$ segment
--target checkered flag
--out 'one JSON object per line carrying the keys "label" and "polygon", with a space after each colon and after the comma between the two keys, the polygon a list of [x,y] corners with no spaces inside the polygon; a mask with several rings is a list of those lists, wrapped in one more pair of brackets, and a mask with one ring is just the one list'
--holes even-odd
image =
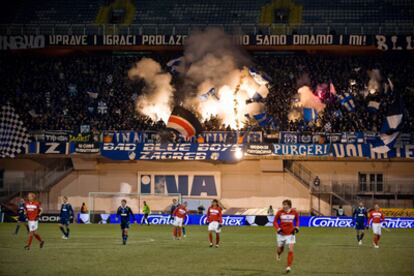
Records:
{"label": "checkered flag", "polygon": [[3,105],[5,106],[1,106],[0,115],[0,158],[10,157],[13,158],[18,154],[22,152],[23,148],[29,143],[29,135],[27,131],[22,122],[12,106],[8,105]]}

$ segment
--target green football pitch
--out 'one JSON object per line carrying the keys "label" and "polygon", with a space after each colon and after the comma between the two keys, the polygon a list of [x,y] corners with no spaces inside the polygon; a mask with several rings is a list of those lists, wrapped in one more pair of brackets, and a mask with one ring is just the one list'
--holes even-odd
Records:
{"label": "green football pitch", "polygon": [[[222,232],[220,248],[209,248],[206,227],[198,226],[187,226],[187,238],[180,241],[172,240],[170,226],[131,226],[128,244],[124,247],[121,243],[121,233],[118,225],[71,225],[71,239],[63,240],[56,224],[40,224],[39,232],[45,241],[45,246],[42,250],[35,239],[30,252],[23,249],[27,236],[23,228],[17,236],[12,234],[15,224],[0,224],[0,275],[176,275],[276,275],[283,274],[286,263],[286,253],[280,262],[275,261],[275,231],[269,227],[225,227]],[[396,230],[384,231],[379,250],[371,246],[372,233],[366,235],[362,246],[357,245],[353,229],[302,228],[297,237],[292,275],[414,275],[414,230]]]}

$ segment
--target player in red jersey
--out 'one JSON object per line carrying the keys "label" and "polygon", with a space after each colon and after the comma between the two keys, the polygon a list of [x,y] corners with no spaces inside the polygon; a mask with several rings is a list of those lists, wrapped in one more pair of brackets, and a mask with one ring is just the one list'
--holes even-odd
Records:
{"label": "player in red jersey", "polygon": [[174,225],[173,232],[173,238],[176,239],[181,239],[182,235],[182,229],[184,222],[184,220],[187,214],[187,202],[182,203],[184,204],[179,204],[175,209],[173,213],[174,218],[173,227]]}
{"label": "player in red jersey", "polygon": [[207,213],[207,222],[208,226],[209,236],[210,247],[213,247],[213,232],[217,233],[216,234],[216,238],[215,247],[218,248],[219,246],[220,238],[220,234],[223,221],[222,218],[222,209],[219,205],[218,199],[214,199],[212,202],[211,206],[208,208]]}
{"label": "player in red jersey", "polygon": [[38,224],[38,220],[42,212],[42,210],[40,202],[36,201],[35,198],[35,194],[33,193],[29,193],[28,196],[28,200],[24,203],[25,213],[28,221],[29,231],[29,235],[28,239],[27,244],[24,248],[27,250],[29,250],[33,239],[33,235],[40,243],[40,248],[43,248],[44,244],[44,242],[41,238],[39,234],[37,234]]}
{"label": "player in red jersey", "polygon": [[286,273],[290,272],[293,260],[293,250],[295,242],[295,235],[299,230],[299,216],[296,210],[292,208],[292,204],[291,200],[285,200],[281,203],[283,204],[283,208],[278,211],[274,219],[273,224],[277,232],[277,260],[280,261],[280,255],[282,254],[285,245],[289,245],[289,249],[287,261]]}
{"label": "player in red jersey", "polygon": [[373,243],[374,248],[379,248],[379,241],[381,237],[381,224],[385,219],[384,215],[380,209],[378,204],[374,204],[374,210],[369,211],[368,219],[369,217],[368,225],[370,225],[372,221],[372,229],[374,234]]}

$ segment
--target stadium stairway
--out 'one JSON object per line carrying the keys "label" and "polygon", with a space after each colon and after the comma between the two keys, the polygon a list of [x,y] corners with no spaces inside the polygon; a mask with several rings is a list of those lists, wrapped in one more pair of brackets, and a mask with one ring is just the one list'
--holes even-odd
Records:
{"label": "stadium stairway", "polygon": [[284,166],[285,170],[292,176],[307,188],[308,188],[311,196],[311,205],[310,209],[312,214],[317,215],[329,216],[332,215],[333,207],[335,206],[342,205],[346,209],[352,209],[352,203],[351,198],[347,195],[341,195],[335,192],[331,185],[322,185],[314,186],[314,180],[317,176],[310,170],[301,164],[292,160],[284,160]]}

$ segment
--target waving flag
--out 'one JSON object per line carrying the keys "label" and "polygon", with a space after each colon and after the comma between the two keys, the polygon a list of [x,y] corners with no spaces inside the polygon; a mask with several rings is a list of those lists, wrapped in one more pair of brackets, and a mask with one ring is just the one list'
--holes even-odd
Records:
{"label": "waving flag", "polygon": [[172,73],[180,72],[180,65],[184,62],[184,58],[183,56],[178,58],[170,60],[167,64],[167,66]]}
{"label": "waving flag", "polygon": [[2,158],[9,157],[13,158],[18,154],[22,152],[23,148],[29,143],[29,135],[27,131],[19,117],[19,115],[15,112],[14,108],[9,105],[1,106],[0,115],[0,157]]}
{"label": "waving flag", "polygon": [[211,88],[205,93],[199,96],[199,99],[202,101],[206,101],[211,96],[215,98],[217,100],[219,100],[219,98],[216,93],[216,89],[213,87]]}
{"label": "waving flag", "polygon": [[251,115],[249,114],[245,114],[245,117],[249,119],[254,119],[260,127],[266,127],[270,126],[271,128],[275,128],[275,124],[273,120],[273,119],[274,118],[265,112],[261,112],[256,114]]}
{"label": "waving flag", "polygon": [[255,92],[255,94],[250,99],[246,100],[246,104],[249,104],[255,102],[263,102],[261,101],[265,98],[262,95],[257,92]]}
{"label": "waving flag", "polygon": [[303,108],[303,114],[305,123],[306,122],[316,121],[318,117],[318,113],[315,109],[311,108]]}
{"label": "waving flag", "polygon": [[396,142],[399,135],[399,130],[402,123],[403,117],[403,103],[400,97],[399,93],[397,93],[394,100],[389,107],[381,129],[379,138],[372,143],[374,147],[373,146],[373,151],[379,153],[385,153],[389,151],[393,147]]}
{"label": "waving flag", "polygon": [[354,112],[355,110],[355,103],[354,103],[352,95],[346,92],[347,93],[343,93],[345,94],[340,96],[341,101],[340,102],[343,107],[348,111],[350,112]]}
{"label": "waving flag", "polygon": [[259,72],[253,68],[249,68],[248,71],[252,78],[260,85],[267,85],[273,80],[268,75],[263,72]]}
{"label": "waving flag", "polygon": [[190,138],[197,135],[202,132],[202,127],[199,121],[193,113],[182,107],[176,106],[173,110],[168,120],[167,128],[172,129],[178,132],[186,138]]}
{"label": "waving flag", "polygon": [[378,111],[380,107],[380,102],[373,100],[372,100],[368,102],[368,110],[369,112],[373,112],[374,113]]}
{"label": "waving flag", "polygon": [[336,93],[336,89],[332,82],[330,82],[329,89],[329,90],[332,95],[336,95],[337,91]]}

